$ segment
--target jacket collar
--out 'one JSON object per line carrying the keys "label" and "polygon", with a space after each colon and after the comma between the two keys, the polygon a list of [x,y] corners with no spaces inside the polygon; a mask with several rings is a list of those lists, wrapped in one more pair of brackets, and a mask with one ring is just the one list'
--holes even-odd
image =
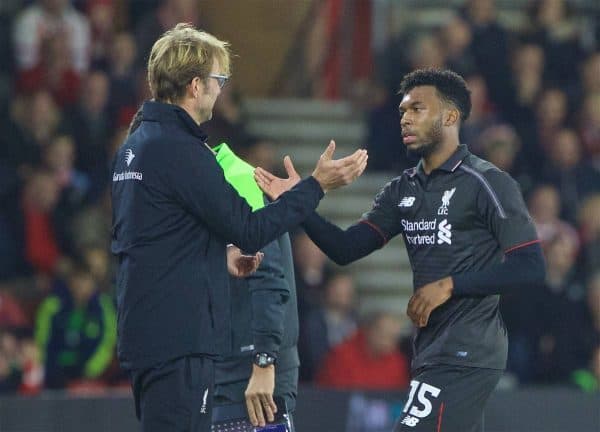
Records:
{"label": "jacket collar", "polygon": [[143,105],[142,112],[143,120],[174,123],[183,126],[190,133],[194,136],[202,140],[203,144],[207,142],[208,136],[184,109],[176,105],[154,101],[146,101]]}

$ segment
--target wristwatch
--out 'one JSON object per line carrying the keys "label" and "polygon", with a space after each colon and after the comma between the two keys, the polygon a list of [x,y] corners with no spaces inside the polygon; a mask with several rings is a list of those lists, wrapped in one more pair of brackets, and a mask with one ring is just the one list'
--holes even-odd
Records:
{"label": "wristwatch", "polygon": [[276,363],[276,358],[267,353],[256,353],[253,360],[254,364],[258,366],[258,367],[265,368]]}

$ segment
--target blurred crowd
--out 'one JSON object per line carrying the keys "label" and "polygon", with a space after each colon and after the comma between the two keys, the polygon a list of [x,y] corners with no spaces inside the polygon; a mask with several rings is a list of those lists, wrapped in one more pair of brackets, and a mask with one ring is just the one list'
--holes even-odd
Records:
{"label": "blurred crowd", "polygon": [[[128,384],[115,359],[116,317],[112,278],[114,263],[109,253],[111,218],[108,175],[111,158],[127,133],[132,116],[148,95],[144,65],[152,44],[163,31],[184,20],[211,31],[203,21],[197,0],[9,0],[0,10],[0,228],[0,392],[37,393],[46,388],[81,392]],[[567,384],[597,391],[600,375],[600,54],[597,44],[584,44],[575,20],[578,15],[562,0],[533,1],[525,34],[514,34],[498,24],[492,0],[471,0],[441,28],[423,33],[409,29],[391,39],[383,52],[376,54],[372,108],[368,111],[370,170],[400,171],[410,165],[401,144],[395,89],[404,72],[423,66],[450,67],[466,76],[474,98],[471,117],[464,126],[462,139],[472,150],[513,175],[521,184],[544,245],[549,272],[546,286],[502,301],[511,340],[509,370],[516,381],[525,384]],[[398,316],[380,310],[358,318],[355,282],[351,275],[335,269],[303,232],[293,234],[300,317],[301,381],[337,388],[404,389],[409,384],[410,330]],[[274,143],[248,133],[241,96],[234,83],[224,88],[207,129],[211,145],[227,142],[251,164],[275,169]]]}
{"label": "blurred crowd", "polygon": [[[149,97],[144,66],[152,44],[162,33],[179,22],[190,22],[203,28],[198,2],[194,0],[57,0],[11,1],[0,7],[0,49],[4,55],[0,70],[0,262],[0,391],[34,394],[46,388],[80,392],[127,384],[127,379],[115,361],[116,319],[113,277],[114,262],[109,253],[111,223],[109,168],[113,154],[126,136],[131,119],[141,103]],[[274,156],[272,143],[246,133],[239,95],[234,86],[227,86],[221,95],[212,121],[207,128],[213,146],[226,141],[252,164],[271,167]]]}

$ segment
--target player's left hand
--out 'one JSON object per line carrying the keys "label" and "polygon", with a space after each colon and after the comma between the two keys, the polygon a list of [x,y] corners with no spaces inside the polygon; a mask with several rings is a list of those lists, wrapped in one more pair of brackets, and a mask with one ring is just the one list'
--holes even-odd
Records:
{"label": "player's left hand", "polygon": [[259,252],[254,255],[246,255],[242,254],[241,250],[235,246],[231,245],[227,247],[227,265],[229,273],[234,277],[243,278],[255,272],[259,266],[264,256],[263,252]]}
{"label": "player's left hand", "polygon": [[451,296],[453,285],[453,281],[451,277],[447,277],[425,285],[417,289],[410,299],[407,308],[407,313],[410,318],[417,327],[426,327],[430,315],[433,310],[447,301]]}
{"label": "player's left hand", "polygon": [[296,171],[291,159],[289,156],[284,156],[284,164],[288,177],[284,179],[276,176],[260,167],[257,167],[254,172],[254,178],[261,190],[272,200],[276,200],[280,195],[289,190],[298,183],[301,179],[300,175]]}

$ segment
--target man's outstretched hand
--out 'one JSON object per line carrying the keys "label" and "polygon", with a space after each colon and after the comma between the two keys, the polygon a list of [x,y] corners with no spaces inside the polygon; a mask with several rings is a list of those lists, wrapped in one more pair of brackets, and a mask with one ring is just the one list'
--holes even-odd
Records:
{"label": "man's outstretched hand", "polygon": [[287,179],[280,178],[265,170],[259,167],[256,168],[254,172],[254,177],[258,185],[271,200],[276,200],[280,195],[289,190],[298,183],[301,179],[300,175],[297,173],[289,156],[284,156],[284,164],[288,177]]}
{"label": "man's outstretched hand", "polygon": [[259,266],[264,256],[263,252],[259,252],[254,255],[246,255],[242,254],[241,250],[233,245],[227,246],[227,265],[229,273],[234,277],[243,278],[255,272]]}
{"label": "man's outstretched hand", "polygon": [[[361,175],[366,167],[368,156],[366,150],[360,149],[355,151],[352,155],[336,160],[332,159],[335,148],[335,143],[332,139],[325,151],[320,157],[314,170],[312,175],[319,183],[324,192],[341,187],[352,182]],[[283,193],[289,190],[300,181],[300,176],[296,171],[289,156],[284,157],[284,165],[289,178],[282,179],[259,167],[255,171],[255,179],[260,188],[273,200],[278,198]]]}

